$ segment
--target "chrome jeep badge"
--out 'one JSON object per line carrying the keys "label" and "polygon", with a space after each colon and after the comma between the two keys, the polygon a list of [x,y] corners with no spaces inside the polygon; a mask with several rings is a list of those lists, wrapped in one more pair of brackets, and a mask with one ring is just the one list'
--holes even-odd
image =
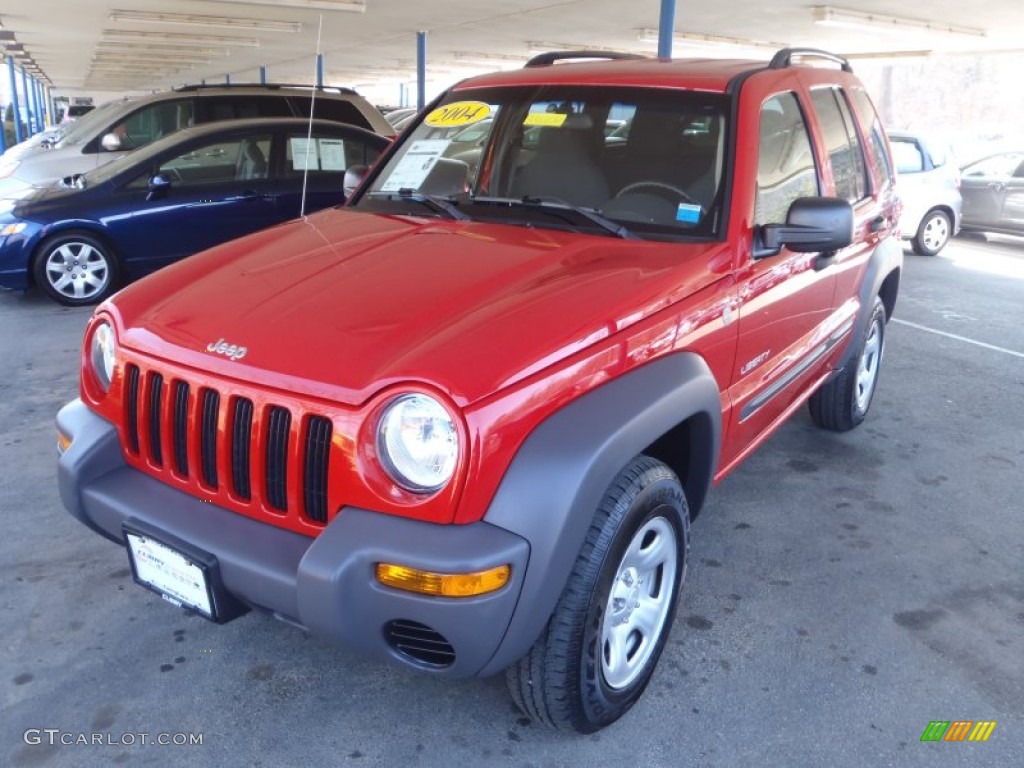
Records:
{"label": "chrome jeep badge", "polygon": [[235,362],[243,357],[248,352],[246,347],[228,343],[222,338],[217,341],[211,343],[206,347],[206,351],[213,353],[224,355]]}

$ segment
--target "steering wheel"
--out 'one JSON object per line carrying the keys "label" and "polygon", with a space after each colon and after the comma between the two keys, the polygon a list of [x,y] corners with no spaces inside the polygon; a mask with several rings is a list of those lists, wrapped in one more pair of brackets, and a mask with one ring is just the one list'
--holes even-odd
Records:
{"label": "steering wheel", "polygon": [[627,185],[617,192],[615,199],[621,198],[625,195],[644,188],[651,188],[662,193],[668,192],[677,196],[682,200],[690,204],[700,206],[700,203],[694,199],[691,195],[682,189],[672,184],[660,181],[650,180],[642,180]]}

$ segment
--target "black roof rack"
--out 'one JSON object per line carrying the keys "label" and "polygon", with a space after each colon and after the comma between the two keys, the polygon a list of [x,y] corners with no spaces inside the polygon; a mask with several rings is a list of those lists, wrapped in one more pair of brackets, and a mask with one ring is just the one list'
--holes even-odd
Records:
{"label": "black roof rack", "polygon": [[284,88],[291,88],[322,92],[329,91],[356,96],[356,91],[350,88],[338,86],[316,86],[308,84],[274,83],[249,83],[223,83],[189,84],[173,88],[173,90],[179,92],[221,88],[240,88],[251,87],[264,88],[272,90]]}
{"label": "black roof rack", "polygon": [[821,49],[798,47],[780,49],[769,62],[769,69],[782,69],[793,65],[792,58],[803,57],[813,57],[822,58],[839,64],[843,71],[852,73],[852,67],[846,58]]}
{"label": "black roof rack", "polygon": [[650,58],[643,55],[611,51],[601,51],[575,50],[573,51],[554,51],[540,54],[527,61],[524,68],[549,66],[560,60],[585,59],[601,59],[616,60],[643,59]]}

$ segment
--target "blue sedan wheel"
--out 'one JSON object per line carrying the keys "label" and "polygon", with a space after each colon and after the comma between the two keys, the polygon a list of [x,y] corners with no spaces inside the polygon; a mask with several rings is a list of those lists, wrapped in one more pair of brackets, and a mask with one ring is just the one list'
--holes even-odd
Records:
{"label": "blue sedan wheel", "polygon": [[34,274],[37,285],[56,301],[67,306],[79,306],[97,303],[111,294],[116,283],[118,268],[117,261],[108,247],[92,236],[82,233],[67,233],[47,240],[40,248],[34,266]]}

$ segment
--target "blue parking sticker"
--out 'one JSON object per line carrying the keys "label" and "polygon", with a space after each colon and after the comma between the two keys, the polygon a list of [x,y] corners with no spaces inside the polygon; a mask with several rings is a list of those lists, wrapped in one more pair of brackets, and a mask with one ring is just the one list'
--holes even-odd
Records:
{"label": "blue parking sticker", "polygon": [[702,208],[700,205],[681,203],[678,206],[675,218],[680,222],[694,224],[699,222],[702,214]]}

